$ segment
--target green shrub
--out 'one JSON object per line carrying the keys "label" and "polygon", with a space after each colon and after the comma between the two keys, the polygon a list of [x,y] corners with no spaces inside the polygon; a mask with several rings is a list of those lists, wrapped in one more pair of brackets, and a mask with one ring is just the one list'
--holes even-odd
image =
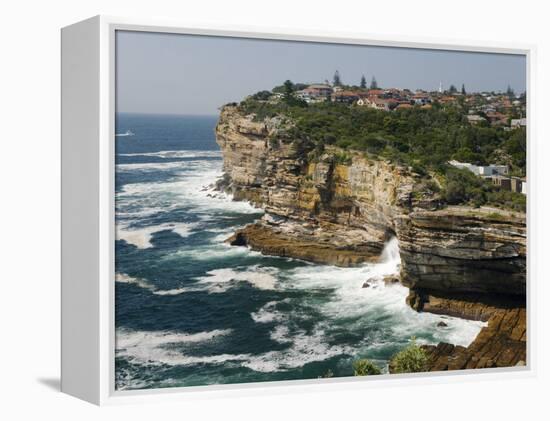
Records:
{"label": "green shrub", "polygon": [[367,359],[359,359],[361,360],[356,360],[353,364],[354,371],[354,375],[357,376],[378,375],[381,374],[380,368],[373,363]]}
{"label": "green shrub", "polygon": [[414,337],[413,337],[410,344],[405,348],[396,354],[392,359],[391,364],[395,373],[409,373],[422,372],[427,370],[428,359],[424,350],[417,345]]}
{"label": "green shrub", "polygon": [[260,91],[252,95],[252,99],[262,101],[268,100],[271,96],[273,94],[269,91],[265,90],[261,91]]}
{"label": "green shrub", "polygon": [[334,154],[334,162],[337,164],[347,165],[351,164],[352,160],[351,156],[345,152],[338,152]]}
{"label": "green shrub", "polygon": [[334,375],[333,371],[330,369],[329,369],[322,375],[317,377],[320,378],[332,378]]}
{"label": "green shrub", "polygon": [[[240,103],[239,110],[246,114],[254,114],[254,120],[259,121],[276,116],[285,116],[292,124],[286,134],[298,152],[304,156],[320,157],[325,145],[335,145],[344,150],[360,151],[375,159],[381,157],[399,165],[411,167],[412,171],[427,179],[429,174],[437,174],[440,178],[442,203],[451,204],[468,204],[476,207],[491,205],[520,211],[525,209],[525,196],[517,193],[499,191],[497,187],[466,170],[462,171],[449,166],[448,161],[455,159],[481,165],[504,163],[509,165],[510,173],[522,177],[526,174],[526,133],[524,129],[505,131],[499,128],[472,126],[464,121],[465,110],[459,107],[441,107],[436,104],[430,109],[413,108],[395,112],[388,112],[328,101],[308,104],[295,97],[295,92],[306,85],[288,82],[272,90],[284,94],[280,101],[268,102],[253,98],[267,98],[267,91],[262,91]],[[437,186],[432,192],[439,192]]]}

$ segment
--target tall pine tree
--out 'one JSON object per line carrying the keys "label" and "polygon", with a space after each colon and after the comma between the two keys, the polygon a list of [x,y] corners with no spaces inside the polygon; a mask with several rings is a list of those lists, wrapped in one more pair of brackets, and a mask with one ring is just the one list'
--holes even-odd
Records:
{"label": "tall pine tree", "polygon": [[375,77],[373,76],[371,81],[370,88],[371,89],[378,89],[378,84]]}
{"label": "tall pine tree", "polygon": [[336,70],[333,77],[333,85],[336,86],[341,86],[342,84],[339,72],[340,71]]}
{"label": "tall pine tree", "polygon": [[462,86],[461,91],[462,95],[466,95],[466,91],[465,86],[463,83]]}
{"label": "tall pine tree", "polygon": [[283,99],[286,103],[290,104],[294,98],[294,85],[290,80],[286,80],[284,83],[284,88]]}
{"label": "tall pine tree", "polygon": [[365,89],[367,86],[366,79],[364,75],[362,75],[360,82],[360,88]]}

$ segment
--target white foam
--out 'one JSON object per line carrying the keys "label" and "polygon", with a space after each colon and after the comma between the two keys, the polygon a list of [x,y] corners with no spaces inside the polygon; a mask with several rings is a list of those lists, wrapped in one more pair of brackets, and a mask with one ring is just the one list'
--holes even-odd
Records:
{"label": "white foam", "polygon": [[324,330],[316,329],[309,334],[302,330],[291,335],[289,328],[278,326],[271,334],[272,339],[285,344],[291,344],[289,348],[279,351],[272,351],[267,353],[252,357],[242,363],[242,365],[258,372],[269,372],[284,371],[297,368],[312,362],[322,361],[340,355],[353,355],[355,351],[350,347],[342,345],[328,345]]}
{"label": "white foam", "polygon": [[277,280],[276,274],[277,270],[276,268],[254,266],[248,270],[242,271],[229,268],[217,269],[207,272],[207,276],[199,278],[199,284],[212,284],[217,285],[221,284],[234,283],[240,281],[244,281],[249,283],[256,288],[264,290],[272,290],[276,288]]}
{"label": "white foam", "polygon": [[232,330],[216,330],[191,334],[187,333],[161,332],[139,331],[133,331],[118,329],[116,332],[116,352],[117,356],[123,356],[127,358],[131,361],[154,365],[161,364],[174,365],[191,363],[180,352],[166,347],[167,345],[197,343],[209,341],[222,336],[229,335]]}
{"label": "white foam", "polygon": [[[212,186],[213,181],[222,176],[222,161],[192,161],[186,162],[151,164],[120,164],[116,170],[173,170],[170,178],[164,182],[133,183],[124,185],[116,195],[117,205],[117,215],[137,208],[140,212],[144,209],[166,212],[167,207],[172,206],[171,210],[183,206],[191,206],[206,217],[211,215],[212,211],[231,212],[242,214],[260,214],[264,212],[243,201],[233,201],[232,196],[221,192],[215,191]],[[178,167],[182,171],[177,171]]]}
{"label": "white foam", "polygon": [[151,291],[155,290],[155,287],[146,280],[144,279],[130,276],[124,273],[116,273],[115,276],[115,281],[119,283],[123,283],[136,285],[144,289],[151,290]]}
{"label": "white foam", "polygon": [[171,169],[184,168],[186,163],[186,162],[177,161],[175,162],[165,162],[143,163],[134,163],[116,164],[116,171],[136,171],[134,170],[148,171],[167,170]]}
{"label": "white foam", "polygon": [[287,318],[284,313],[278,311],[274,308],[278,302],[276,301],[271,301],[267,303],[256,312],[251,313],[252,319],[257,323],[262,323],[279,322],[284,320]]}
{"label": "white foam", "polygon": [[166,260],[170,260],[184,258],[189,258],[200,261],[207,261],[227,258],[226,259],[256,254],[261,254],[258,252],[253,252],[244,247],[235,247],[222,243],[215,243],[210,246],[201,246],[182,248],[163,257]]}
{"label": "white foam", "polygon": [[132,361],[146,365],[154,365],[185,366],[199,364],[221,364],[231,362],[237,362],[243,366],[259,372],[269,372],[284,371],[302,366],[308,363],[316,361],[322,361],[337,355],[353,353],[353,349],[343,346],[327,346],[323,331],[315,331],[310,334],[301,331],[294,335],[290,335],[288,329],[280,328],[271,334],[282,343],[290,344],[289,348],[278,351],[272,351],[257,355],[249,354],[221,354],[205,356],[195,356],[186,354],[184,350],[175,348],[167,345],[197,343],[213,340],[231,333],[231,330],[217,330],[195,334],[186,334],[167,332],[148,332],[117,330],[116,337],[116,354]]}
{"label": "white foam", "polygon": [[162,224],[140,228],[130,228],[126,225],[122,224],[117,224],[116,231],[116,240],[123,240],[129,244],[131,244],[141,249],[151,248],[152,246],[151,240],[154,233],[165,231],[173,231],[183,238],[188,236],[197,224],[189,223],[164,223]]}
{"label": "white foam", "polygon": [[179,150],[173,151],[167,150],[169,151],[164,151],[141,153],[135,153],[117,154],[120,156],[134,157],[139,156],[152,157],[169,158],[193,158],[216,157],[221,157],[221,151],[217,150]]}
{"label": "white foam", "polygon": [[164,290],[158,289],[155,285],[151,284],[148,280],[142,278],[134,277],[124,273],[115,273],[115,281],[119,283],[131,284],[152,292],[153,294],[162,296],[177,295],[187,292],[194,291],[201,291],[205,289],[203,288],[190,286],[190,287],[175,288],[168,290]]}
{"label": "white foam", "polygon": [[[359,318],[360,324],[384,315],[390,318],[394,336],[398,338],[409,338],[420,332],[431,333],[438,343],[442,341],[460,345],[467,346],[474,340],[484,323],[449,317],[445,320],[448,325],[448,329],[435,329],[442,317],[428,313],[418,313],[405,304],[409,290],[400,284],[385,285],[381,278],[386,275],[397,274],[400,261],[397,241],[392,239],[387,243],[381,258],[381,263],[352,268],[343,268],[331,266],[322,267],[311,265],[291,270],[281,283],[280,288],[298,289],[310,291],[317,290],[330,290],[334,293],[331,300],[315,307],[322,312],[328,320],[347,318]],[[370,287],[363,289],[363,284],[369,279]],[[359,326],[348,326],[354,330]],[[391,342],[393,338],[385,338]]]}
{"label": "white foam", "polygon": [[277,325],[273,331],[271,331],[270,336],[271,339],[280,343],[288,343],[293,341],[290,337],[289,333],[289,329],[287,326],[283,325]]}
{"label": "white foam", "polygon": [[187,292],[193,291],[197,291],[197,289],[195,288],[187,288],[183,287],[185,288],[178,288],[167,290],[157,290],[153,292],[156,295],[167,296],[174,295],[178,295]]}

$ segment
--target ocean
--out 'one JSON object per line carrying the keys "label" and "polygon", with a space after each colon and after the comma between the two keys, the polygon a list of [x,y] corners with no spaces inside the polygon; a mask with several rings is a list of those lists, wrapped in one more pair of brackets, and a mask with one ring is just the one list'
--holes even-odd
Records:
{"label": "ocean", "polygon": [[[237,229],[261,217],[263,211],[213,190],[212,185],[222,174],[222,157],[213,135],[217,116],[186,116],[118,114],[116,120],[116,243],[115,308],[116,340],[115,361],[117,390],[124,390],[316,378],[329,376],[353,376],[353,360],[367,357],[386,372],[389,358],[415,338],[417,343],[436,344],[441,341],[467,346],[477,335],[484,323],[412,311],[404,301],[409,290],[400,285],[385,285],[380,279],[369,288],[361,288],[366,279],[398,272],[399,254],[396,239],[387,243],[380,263],[353,268],[342,268],[285,258],[266,256],[243,247],[228,246],[224,241]],[[443,319],[447,327],[436,326]]]}

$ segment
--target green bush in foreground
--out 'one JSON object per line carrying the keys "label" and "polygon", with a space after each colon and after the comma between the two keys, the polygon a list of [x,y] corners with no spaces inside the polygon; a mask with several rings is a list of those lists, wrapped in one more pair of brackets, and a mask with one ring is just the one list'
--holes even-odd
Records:
{"label": "green bush in foreground", "polygon": [[355,377],[356,376],[378,375],[382,373],[381,372],[380,368],[373,363],[367,359],[356,360],[353,364],[354,372]]}
{"label": "green bush in foreground", "polygon": [[332,370],[330,369],[329,369],[322,375],[317,377],[320,378],[330,378],[334,377],[334,374]]}
{"label": "green bush in foreground", "polygon": [[391,363],[394,373],[409,373],[422,372],[427,370],[428,359],[425,351],[416,344],[415,338],[412,338],[411,343],[405,348],[396,354],[392,359]]}

